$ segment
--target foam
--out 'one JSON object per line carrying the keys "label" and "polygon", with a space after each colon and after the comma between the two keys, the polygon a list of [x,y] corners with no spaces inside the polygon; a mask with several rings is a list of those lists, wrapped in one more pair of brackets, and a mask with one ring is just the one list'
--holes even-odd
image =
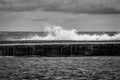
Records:
{"label": "foam", "polygon": [[19,40],[120,40],[120,33],[116,34],[112,36],[108,36],[110,35],[103,33],[105,34],[98,34],[100,35],[96,34],[91,34],[93,35],[87,34],[77,34],[77,30],[75,29],[68,30],[61,27],[62,26],[51,25],[47,25],[45,29],[44,30],[44,31],[50,33],[46,36],[42,37],[37,35],[37,34],[34,36],[32,36],[28,38],[23,38]]}

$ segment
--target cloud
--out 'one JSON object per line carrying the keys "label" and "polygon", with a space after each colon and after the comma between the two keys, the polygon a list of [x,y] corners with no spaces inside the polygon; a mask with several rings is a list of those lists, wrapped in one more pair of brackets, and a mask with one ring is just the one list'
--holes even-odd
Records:
{"label": "cloud", "polygon": [[2,0],[0,0],[0,11],[9,11],[7,10],[11,9],[11,5],[8,3]]}
{"label": "cloud", "polygon": [[31,11],[33,12],[29,11],[31,12],[16,12],[8,13],[4,14],[6,13],[2,13],[1,12],[2,16],[0,16],[0,31],[42,31],[44,27],[44,24],[54,25],[61,26],[64,28],[69,30],[70,29],[75,28],[76,30],[83,31],[120,31],[120,14],[116,14],[100,15],[83,14],[71,14],[67,13],[53,12],[36,11]]}
{"label": "cloud", "polygon": [[84,13],[99,14],[119,14],[120,12],[120,6],[118,6],[118,2],[120,5],[120,2],[119,2],[116,0],[113,2],[110,1],[112,0],[107,1],[109,0],[102,1],[104,0],[98,0],[98,2],[97,2],[94,0],[83,0],[85,1],[81,0],[69,0],[71,1],[67,1],[67,2],[63,4],[62,2],[60,7],[60,4],[55,3],[51,4],[48,4],[46,8],[46,4],[42,9],[42,10],[47,11],[54,11],[58,12],[71,13],[79,14],[80,13]]}
{"label": "cloud", "polygon": [[48,20],[48,18],[46,16],[45,18],[41,18],[33,19],[33,21],[42,21],[43,22]]}
{"label": "cloud", "polygon": [[83,13],[98,14],[119,14],[120,12],[120,1],[118,0],[113,0],[115,1],[111,0],[33,0],[35,1],[31,0],[0,0],[0,10],[3,11],[14,11],[18,12],[25,11],[32,11],[36,10],[47,11],[56,12],[71,13],[78,14]]}

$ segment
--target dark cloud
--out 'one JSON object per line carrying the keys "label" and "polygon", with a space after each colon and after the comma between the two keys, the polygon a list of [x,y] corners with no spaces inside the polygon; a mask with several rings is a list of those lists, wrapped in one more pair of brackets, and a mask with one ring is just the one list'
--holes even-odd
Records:
{"label": "dark cloud", "polygon": [[42,10],[47,11],[54,11],[68,13],[76,13],[74,14],[84,13],[99,14],[119,14],[120,12],[120,6],[117,6],[120,2],[119,2],[115,0],[115,2],[109,3],[110,2],[107,0],[106,1],[108,1],[108,4],[107,2],[103,3],[105,1],[102,0],[98,0],[100,1],[104,1],[102,2],[97,2],[96,4],[95,0],[89,0],[91,1],[85,0],[86,1],[78,0],[71,0],[63,4],[62,2],[60,7],[60,4],[55,3],[46,5],[45,4],[43,8],[42,6]]}
{"label": "dark cloud", "polygon": [[7,11],[11,10],[12,6],[13,5],[11,5],[7,2],[3,0],[0,0],[0,10],[3,11]]}
{"label": "dark cloud", "polygon": [[96,6],[94,7],[93,8],[91,4],[91,6],[87,6],[90,8],[82,7],[83,8],[79,7],[67,8],[63,8],[61,9],[58,7],[53,5],[49,7],[45,7],[41,9],[45,11],[54,11],[58,12],[71,13],[79,14],[80,13],[84,13],[97,14],[119,14],[120,12],[120,10],[115,10],[117,9],[106,7],[104,7],[100,8],[102,7],[98,8]]}
{"label": "dark cloud", "polygon": [[37,10],[48,11],[60,12],[69,13],[73,13],[77,14],[84,13],[99,14],[119,14],[120,12],[120,5],[119,7],[120,1],[118,0],[113,0],[115,1],[111,0],[0,0],[0,10],[3,11],[14,11],[18,12],[21,11],[19,12],[24,11],[33,11],[37,9]]}

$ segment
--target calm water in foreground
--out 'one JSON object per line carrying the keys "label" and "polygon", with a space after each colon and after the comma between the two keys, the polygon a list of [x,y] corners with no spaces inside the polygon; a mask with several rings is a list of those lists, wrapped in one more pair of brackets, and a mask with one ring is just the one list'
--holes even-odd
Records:
{"label": "calm water in foreground", "polygon": [[120,80],[120,57],[0,57],[0,80]]}

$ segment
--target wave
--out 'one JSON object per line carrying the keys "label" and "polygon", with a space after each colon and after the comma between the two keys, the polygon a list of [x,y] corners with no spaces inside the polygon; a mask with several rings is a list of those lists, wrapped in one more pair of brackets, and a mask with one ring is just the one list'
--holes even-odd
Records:
{"label": "wave", "polygon": [[103,34],[95,34],[97,33],[90,35],[92,34],[77,34],[78,31],[75,29],[68,30],[61,27],[62,26],[51,25],[47,25],[44,30],[44,31],[49,33],[48,34],[47,36],[40,36],[36,34],[36,35],[25,38],[19,39],[22,40],[78,40],[76,41],[81,40],[79,41],[83,40],[81,41],[88,40],[86,41],[91,40],[97,40],[95,41],[100,40],[120,40],[120,33],[115,34],[112,36],[109,35],[105,33]]}

